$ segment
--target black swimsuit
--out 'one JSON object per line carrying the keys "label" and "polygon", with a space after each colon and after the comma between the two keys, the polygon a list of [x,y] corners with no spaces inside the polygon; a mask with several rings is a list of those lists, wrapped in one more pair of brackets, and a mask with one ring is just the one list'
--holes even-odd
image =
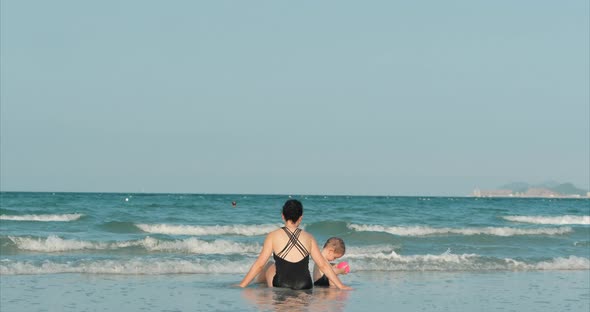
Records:
{"label": "black swimsuit", "polygon": [[329,279],[327,278],[325,274],[323,274],[319,279],[314,282],[314,286],[316,286],[329,287],[330,285]]}
{"label": "black swimsuit", "polygon": [[[329,280],[325,274],[324,273],[321,277],[314,282],[314,286],[330,287],[330,282]],[[335,264],[331,263],[329,264],[332,266]]]}
{"label": "black swimsuit", "polygon": [[[292,232],[285,227],[282,228],[289,237],[289,240],[284,248],[277,254],[272,254],[275,261],[276,272],[272,283],[274,287],[281,287],[295,289],[311,289],[313,284],[309,270],[309,253],[298,238],[302,230],[298,228],[293,232]],[[284,259],[289,253],[294,246],[304,258],[297,262],[291,262]]]}

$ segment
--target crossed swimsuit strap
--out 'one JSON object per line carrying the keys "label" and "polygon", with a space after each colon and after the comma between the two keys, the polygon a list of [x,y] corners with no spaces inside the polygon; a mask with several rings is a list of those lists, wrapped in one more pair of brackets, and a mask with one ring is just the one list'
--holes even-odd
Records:
{"label": "crossed swimsuit strap", "polygon": [[289,240],[284,248],[276,255],[284,259],[289,253],[294,246],[299,252],[300,252],[303,257],[306,257],[309,253],[308,251],[299,240],[298,238],[301,232],[301,229],[297,228],[294,232],[292,232],[288,229],[286,227],[282,227],[282,228],[288,236]]}

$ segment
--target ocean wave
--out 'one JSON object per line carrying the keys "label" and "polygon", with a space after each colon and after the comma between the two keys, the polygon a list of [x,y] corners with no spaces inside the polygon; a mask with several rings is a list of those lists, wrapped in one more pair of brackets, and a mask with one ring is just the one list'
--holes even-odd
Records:
{"label": "ocean wave", "polygon": [[142,233],[142,232],[135,224],[131,222],[117,221],[110,221],[100,225],[99,227],[105,231],[113,233]]}
{"label": "ocean wave", "polygon": [[142,246],[149,251],[156,251],[183,252],[197,254],[229,254],[252,253],[256,253],[260,251],[261,247],[259,244],[248,244],[240,243],[224,240],[217,240],[210,242],[205,241],[194,238],[190,238],[183,240],[167,241],[163,241],[151,238],[149,237],[141,241],[141,246]]}
{"label": "ocean wave", "polygon": [[549,260],[531,264],[511,259],[504,259],[511,267],[515,269],[532,270],[590,270],[590,259],[581,257],[571,256],[566,258],[562,257],[556,258]]}
{"label": "ocean wave", "polygon": [[418,236],[441,235],[453,234],[466,235],[481,235],[504,236],[533,235],[563,235],[572,232],[571,227],[549,228],[544,228],[526,229],[506,227],[485,227],[463,228],[436,228],[425,226],[393,226],[371,225],[365,225],[349,224],[348,227],[353,230],[361,232],[383,232],[400,236]]}
{"label": "ocean wave", "polygon": [[[56,274],[63,273],[139,275],[180,274],[246,274],[254,259],[246,258],[238,260],[223,259],[219,260],[205,259],[133,258],[135,259],[97,260],[83,259],[85,260],[59,262],[51,260],[39,261],[21,261],[5,259],[0,261],[0,275]],[[483,272],[490,271],[549,271],[570,270],[575,271],[590,270],[590,259],[576,256],[562,257],[539,261],[528,262],[508,258],[504,259],[485,257],[474,254],[453,254],[448,251],[438,255],[400,255],[394,252],[377,255],[373,254],[366,257],[352,257],[347,254],[346,259],[351,267],[352,273],[366,271],[405,271],[410,272],[437,271],[442,272],[465,271]]]}
{"label": "ocean wave", "polygon": [[222,254],[245,253],[256,253],[260,251],[260,245],[239,243],[225,240],[217,240],[210,242],[193,238],[172,241],[156,239],[148,236],[140,240],[113,242],[102,242],[84,241],[72,239],[64,239],[54,235],[44,238],[20,237],[8,236],[8,239],[14,244],[17,249],[22,250],[48,253],[78,251],[83,250],[87,251],[94,250],[116,250],[124,248],[136,247],[141,248],[149,252],[166,252],[200,254]]}
{"label": "ocean wave", "polygon": [[562,215],[564,216],[504,216],[503,218],[508,221],[525,223],[542,224],[549,225],[547,224],[556,225],[590,225],[590,216]]}
{"label": "ocean wave", "polygon": [[363,257],[368,255],[383,254],[388,254],[395,251],[400,249],[401,247],[397,245],[366,245],[361,247],[359,246],[347,246],[345,255],[348,257],[352,257],[356,258]]}
{"label": "ocean wave", "polygon": [[69,262],[63,263],[51,261],[46,261],[39,263],[28,261],[18,261],[4,260],[0,262],[0,275],[21,275],[44,274],[76,273],[89,274],[143,275],[178,274],[199,274],[232,273],[234,274],[247,272],[252,260],[238,262],[227,260],[220,261],[195,259],[190,261],[181,259],[147,259],[139,258],[128,260],[91,260],[75,262]]}
{"label": "ocean wave", "polygon": [[305,227],[301,226],[303,228],[307,231],[316,235],[320,235],[331,236],[337,233],[342,233],[348,231],[347,222],[330,220],[331,221],[323,221],[308,223]]}
{"label": "ocean wave", "polygon": [[487,271],[550,270],[590,270],[590,259],[576,256],[570,256],[566,258],[561,257],[538,262],[531,262],[519,261],[509,258],[502,259],[490,257],[485,257],[475,254],[454,254],[449,251],[438,255],[429,254],[423,255],[401,255],[393,251],[389,253],[346,254],[345,258],[349,263],[352,270],[363,271]]}
{"label": "ocean wave", "polygon": [[74,221],[80,219],[84,214],[80,214],[74,213],[76,214],[60,214],[52,215],[54,214],[44,215],[0,215],[0,220],[21,221],[28,221],[51,222],[63,222]]}
{"label": "ocean wave", "polygon": [[479,256],[475,254],[453,254],[449,251],[439,255],[425,254],[427,255],[401,255],[393,251],[386,253],[370,253],[346,254],[346,258],[350,264],[352,269],[353,263],[357,270],[380,271],[416,271],[463,270],[468,270],[481,269],[481,267],[477,268],[474,265]]}
{"label": "ocean wave", "polygon": [[248,225],[224,225],[204,226],[182,225],[158,224],[135,224],[138,228],[147,233],[174,235],[196,235],[200,236],[209,235],[232,235],[253,236],[264,235],[280,227],[280,225],[276,224]]}
{"label": "ocean wave", "polygon": [[52,235],[46,238],[19,237],[17,236],[8,236],[8,239],[14,244],[17,249],[30,251],[45,252],[59,252],[79,250],[90,249],[104,249],[108,248],[108,243],[103,243],[74,240],[63,239],[54,235]]}

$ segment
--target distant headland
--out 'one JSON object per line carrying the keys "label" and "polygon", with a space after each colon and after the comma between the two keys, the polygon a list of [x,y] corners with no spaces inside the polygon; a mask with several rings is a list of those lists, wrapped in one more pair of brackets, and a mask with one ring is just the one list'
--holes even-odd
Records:
{"label": "distant headland", "polygon": [[590,192],[579,188],[570,183],[547,182],[541,184],[533,185],[523,182],[514,182],[502,186],[496,189],[488,190],[483,190],[476,188],[473,192],[473,197],[527,197],[531,198],[535,197],[540,198],[590,198]]}

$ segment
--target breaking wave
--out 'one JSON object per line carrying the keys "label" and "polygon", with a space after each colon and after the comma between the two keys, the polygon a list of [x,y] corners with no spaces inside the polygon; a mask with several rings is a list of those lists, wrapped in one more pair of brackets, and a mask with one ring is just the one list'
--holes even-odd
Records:
{"label": "breaking wave", "polygon": [[590,270],[590,259],[576,256],[570,256],[566,258],[561,257],[538,262],[533,262],[519,261],[509,258],[499,259],[501,258],[486,257],[475,254],[454,254],[449,251],[438,255],[429,254],[423,255],[401,255],[395,252],[374,254],[370,253],[362,254],[348,254],[345,256],[349,263],[352,270],[363,271],[496,271],[500,270],[505,271],[534,270]]}
{"label": "breaking wave", "polygon": [[590,216],[583,216],[567,215],[562,216],[504,216],[503,218],[508,221],[526,223],[541,224],[550,225],[590,225]]}
{"label": "breaking wave", "polygon": [[100,242],[86,241],[71,239],[64,239],[54,235],[44,238],[20,237],[7,236],[17,250],[51,253],[60,252],[102,250],[115,250],[134,247],[143,249],[149,252],[166,252],[200,254],[222,254],[245,253],[254,253],[259,252],[261,248],[259,244],[247,244],[224,240],[215,240],[211,242],[194,238],[189,238],[181,240],[162,240],[150,237],[149,236],[139,240],[112,242]]}
{"label": "breaking wave", "polygon": [[63,263],[51,261],[46,261],[38,263],[30,261],[9,261],[3,260],[0,264],[0,274],[11,275],[48,274],[71,273],[98,274],[139,275],[182,274],[238,273],[248,272],[247,271],[252,261],[244,261],[237,263],[229,260],[219,261],[195,259],[196,260],[170,259],[147,259],[139,258],[128,260],[103,260],[89,261],[67,262]]}
{"label": "breaking wave", "polygon": [[[252,258],[245,258],[233,261],[228,259],[217,260],[189,259],[134,258],[133,259],[97,260],[84,260],[60,262],[51,260],[39,261],[18,261],[5,259],[0,262],[0,274],[11,275],[71,273],[94,274],[148,275],[171,274],[213,274],[217,273],[240,274],[246,273],[252,264]],[[345,260],[349,263],[352,273],[364,271],[520,271],[590,270],[590,259],[576,256],[562,257],[533,262],[528,262],[507,258],[502,259],[496,258],[484,257],[474,254],[453,254],[448,251],[439,255],[400,255],[394,252],[379,254],[355,254],[347,255]]]}
{"label": "breaking wave", "polygon": [[562,235],[572,232],[571,227],[549,228],[542,228],[528,229],[505,227],[484,227],[462,228],[450,228],[446,227],[442,228],[437,228],[426,226],[393,226],[371,225],[365,225],[349,224],[348,227],[353,230],[361,232],[383,232],[400,236],[418,236],[441,235],[453,234],[466,235],[482,235],[505,236],[530,235]]}
{"label": "breaking wave", "polygon": [[50,214],[48,215],[0,215],[0,220],[21,221],[29,221],[50,222],[63,222],[74,221],[80,219],[84,214]]}
{"label": "breaking wave", "polygon": [[138,228],[147,233],[174,235],[197,235],[201,236],[206,235],[232,235],[253,236],[264,235],[280,227],[278,224],[248,225],[224,225],[204,226],[182,225],[158,224],[135,224]]}

